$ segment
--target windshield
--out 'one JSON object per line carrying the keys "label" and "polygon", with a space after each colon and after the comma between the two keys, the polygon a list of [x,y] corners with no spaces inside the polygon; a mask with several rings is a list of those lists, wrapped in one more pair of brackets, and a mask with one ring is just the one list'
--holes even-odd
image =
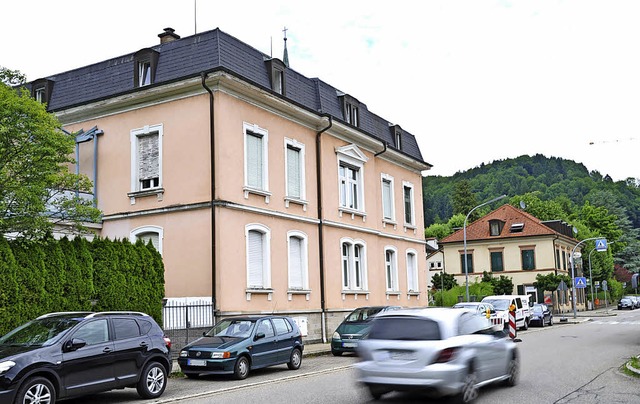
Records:
{"label": "windshield", "polygon": [[215,327],[208,331],[205,335],[209,337],[215,336],[218,337],[223,337],[246,338],[251,335],[255,324],[255,321],[247,319],[225,319],[218,323]]}
{"label": "windshield", "polygon": [[533,312],[536,313],[542,313],[543,311],[543,307],[541,306],[535,305],[533,308]]}
{"label": "windshield", "polygon": [[64,317],[51,317],[49,318],[37,319],[27,323],[13,330],[0,338],[0,345],[23,346],[47,346],[56,342],[61,335],[74,326],[79,323],[80,319]]}
{"label": "windshield", "polygon": [[382,311],[382,308],[379,307],[375,308],[361,308],[357,309],[350,313],[344,321],[348,323],[353,322],[359,322],[368,321],[372,317]]}
{"label": "windshield", "polygon": [[507,310],[509,309],[509,305],[510,301],[506,299],[487,299],[482,301],[494,305],[495,309],[500,311]]}

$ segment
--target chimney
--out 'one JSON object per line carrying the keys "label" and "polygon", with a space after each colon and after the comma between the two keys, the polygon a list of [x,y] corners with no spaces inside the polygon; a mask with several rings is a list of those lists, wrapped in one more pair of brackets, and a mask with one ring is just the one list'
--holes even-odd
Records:
{"label": "chimney", "polygon": [[160,39],[160,43],[163,44],[174,41],[175,40],[180,39],[179,35],[175,34],[175,30],[169,27],[168,28],[164,28],[164,32],[163,32],[157,35]]}

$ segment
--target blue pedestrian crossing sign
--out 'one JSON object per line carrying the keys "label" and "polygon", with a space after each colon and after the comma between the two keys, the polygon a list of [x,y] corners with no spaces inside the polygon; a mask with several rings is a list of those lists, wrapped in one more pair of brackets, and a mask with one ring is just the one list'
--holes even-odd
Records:
{"label": "blue pedestrian crossing sign", "polygon": [[608,250],[607,249],[607,240],[605,239],[596,239],[595,245],[596,251],[600,251],[599,252]]}
{"label": "blue pedestrian crossing sign", "polygon": [[575,287],[578,288],[586,288],[587,286],[587,284],[586,277],[576,277],[575,280]]}

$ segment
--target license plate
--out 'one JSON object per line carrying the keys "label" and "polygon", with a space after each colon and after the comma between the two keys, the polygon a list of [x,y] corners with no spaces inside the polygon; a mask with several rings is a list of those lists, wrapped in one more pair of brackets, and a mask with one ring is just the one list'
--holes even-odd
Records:
{"label": "license plate", "polygon": [[391,359],[395,360],[399,360],[408,361],[415,360],[416,358],[414,354],[410,352],[391,352],[390,355]]}
{"label": "license plate", "polygon": [[188,365],[191,366],[206,366],[206,360],[196,359],[189,359],[188,361]]}
{"label": "license plate", "polygon": [[357,347],[357,342],[343,342],[343,347],[348,348],[353,348]]}

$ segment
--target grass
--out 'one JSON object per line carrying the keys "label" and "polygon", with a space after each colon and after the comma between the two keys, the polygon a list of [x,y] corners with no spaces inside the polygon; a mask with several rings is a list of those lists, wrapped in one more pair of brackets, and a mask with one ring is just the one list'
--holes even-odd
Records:
{"label": "grass", "polygon": [[640,360],[639,358],[634,356],[634,357],[630,358],[621,368],[622,373],[626,374],[626,375],[638,378],[640,378],[640,374],[637,373],[628,369],[627,366],[628,365],[635,369],[640,370]]}

